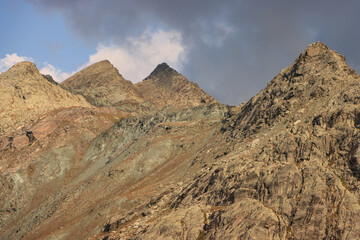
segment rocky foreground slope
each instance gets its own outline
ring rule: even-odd
[[[280,72],[262,91],[247,102],[237,107],[226,107],[187,83],[181,86],[182,76],[161,63],[145,81],[131,87],[160,111],[131,114],[112,107],[94,108],[75,107],[53,110],[25,126],[33,132],[34,141],[23,142],[24,133],[17,132],[15,145],[3,144],[0,153],[0,187],[0,239],[360,239],[360,165],[359,133],[360,125],[360,76],[346,65],[345,58],[318,41],[308,46],[292,65]],[[93,84],[85,78],[78,88],[86,89],[83,84]],[[156,89],[156,94],[149,96],[148,89]],[[175,94],[167,94],[164,89],[173,89]],[[99,69],[99,76],[107,75]],[[172,103],[176,106],[162,107]],[[186,94],[196,92],[200,95]]]

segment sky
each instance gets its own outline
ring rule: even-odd
[[[330,48],[344,55],[351,67],[360,72],[360,1],[356,0],[339,1],[335,0],[222,0],[89,0],[0,0],[0,72],[5,71],[17,62],[26,60],[34,62],[42,73],[52,75],[56,81],[60,82],[92,63],[107,59],[117,68],[124,78],[136,83],[147,77],[158,64],[165,62],[199,86],[222,103],[233,105],[237,105],[248,100],[263,88],[284,68],[291,64],[306,47],[313,42],[322,41]]]

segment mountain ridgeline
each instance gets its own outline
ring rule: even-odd
[[[165,63],[158,65],[152,73],[143,81],[137,84],[133,84],[122,77],[114,66],[109,61],[105,60],[88,67],[61,83],[62,86],[72,92],[84,96],[89,102],[95,106],[113,106],[120,110],[131,111],[142,114],[147,113],[153,113],[162,108],[169,105],[180,108],[197,106],[217,102],[216,100],[206,93],[196,84],[189,81],[183,76],[170,67]]]
[[[136,84],[124,79],[115,67],[107,60],[89,66],[58,85],[53,83],[50,76],[41,75],[34,64],[29,62],[19,63],[0,76],[0,187],[0,239],[230,239],[360,239],[360,76],[348,66],[344,57],[321,42],[316,42],[308,46],[290,66],[284,69],[262,90],[246,103],[231,108],[220,103],[165,63],[158,65],[148,77]]]

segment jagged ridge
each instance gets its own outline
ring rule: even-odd
[[[195,178],[176,192],[164,192],[153,198],[145,208],[139,209],[110,224],[106,225],[112,239],[122,239],[126,235],[134,239],[160,238],[181,236],[186,238],[219,239],[356,239],[360,237],[359,170],[360,115],[358,109],[359,105],[360,79],[356,72],[348,67],[344,57],[329,49],[320,41],[309,46],[295,61],[292,65],[285,69],[270,82],[266,88],[239,109],[232,109],[228,114],[221,129],[223,135],[215,142],[206,146],[208,156],[213,156],[217,153],[215,162],[211,157],[203,156],[204,166]],[[137,218],[136,222],[129,226],[125,224],[136,216],[140,216],[140,212],[149,212],[149,216]]]
[[[8,187],[3,193],[1,230],[1,237],[8,239],[30,238],[123,239],[154,239],[167,238],[178,239],[360,239],[360,190],[359,144],[360,128],[360,77],[348,67],[345,58],[318,42],[309,46],[293,63],[274,78],[267,87],[245,104],[234,108],[227,108],[220,104],[210,104],[179,110],[169,107],[149,116],[135,116],[123,119],[101,134],[90,127],[76,133],[80,136],[67,139],[65,144],[51,150],[46,154],[35,155],[36,149],[42,147],[41,139],[17,150],[16,156],[27,156],[28,163],[0,178],[1,184]],[[200,99],[191,95],[200,92],[179,73],[162,63],[142,82],[135,86],[145,99],[149,99],[160,107],[165,104],[184,99],[182,107],[197,104]],[[94,126],[103,117],[101,112],[95,113],[84,109],[75,119],[68,119],[73,124],[81,124],[85,120],[80,120],[83,112],[85,119],[94,119]],[[74,128],[64,129],[61,120],[59,130],[51,133],[52,138],[67,136]],[[109,125],[113,115],[106,118]],[[155,95],[146,98],[150,91]],[[11,148],[5,152],[11,156]],[[159,95],[159,100],[151,98]],[[10,157],[1,161],[9,161]],[[77,138],[76,145],[72,143]],[[166,89],[172,96],[167,95]]]

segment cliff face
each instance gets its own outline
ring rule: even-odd
[[[102,80],[105,73],[116,77],[109,82],[124,96],[111,102],[116,91],[109,87],[111,94],[105,97],[95,96],[91,103],[117,107],[76,107],[56,109],[24,125],[28,132],[12,132],[12,141],[7,137],[0,138],[0,212],[0,239],[274,239],[360,239],[360,149],[360,76],[346,65],[345,58],[318,41],[308,46],[292,65],[282,71],[261,91],[246,103],[236,107],[227,107],[219,103],[165,64],[161,64],[142,82],[135,85],[126,82],[108,62],[89,67],[91,74],[82,72],[63,84],[73,92],[77,91],[88,99],[107,82]],[[118,101],[127,101],[128,90],[120,91],[127,84],[136,95],[140,105],[147,101],[155,108],[145,114],[119,110]]]

